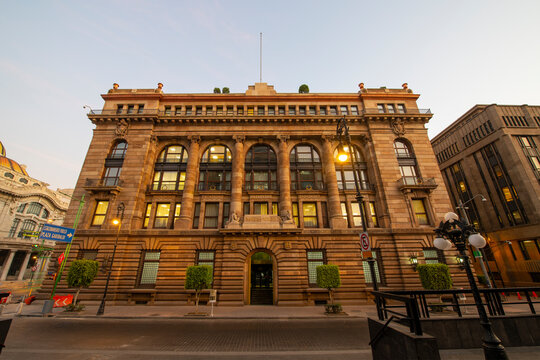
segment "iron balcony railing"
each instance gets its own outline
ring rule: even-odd
[[[437,185],[434,178],[424,178],[413,176],[403,176],[403,177],[397,180],[398,181],[398,185],[400,188],[405,187],[411,186],[418,187],[436,187]]]
[[[93,179],[92,179],[86,178],[84,187],[119,187],[123,186],[124,181],[120,179],[116,178]]]

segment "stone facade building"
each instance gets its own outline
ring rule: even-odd
[[[469,218],[487,238],[489,247],[485,249],[489,266],[497,284],[509,286],[535,286],[540,282],[540,183],[540,106],[491,104],[493,105],[476,105],[433,139],[432,144],[447,188],[456,207],[460,200],[464,203],[469,201],[467,213]],[[481,202],[483,196],[487,200]]]
[[[41,241],[38,241],[37,236],[42,226],[49,221],[54,224],[61,225],[67,210],[72,190],[52,190],[48,188],[48,184],[29,176],[24,166],[6,156],[6,150],[0,142],[0,267],[0,288],[13,290],[17,292],[25,286],[26,280],[33,278],[34,284],[41,281],[48,267],[50,252],[40,252]],[[44,247],[51,248],[55,246],[55,241],[46,241]],[[36,272],[31,270],[35,266]]]
[[[118,230],[110,221],[123,214],[109,292],[110,299],[118,303],[188,303],[193,295],[184,289],[186,267],[196,264],[210,264],[214,270],[213,288],[218,290],[218,303],[224,305],[257,304],[302,305],[323,301],[326,294],[316,287],[316,266],[326,263],[338,264],[343,282],[335,297],[342,303],[359,303],[365,300],[373,281],[360,251],[359,238],[362,223],[351,164],[336,161],[336,124],[341,117],[347,119],[358,160],[357,164],[367,228],[372,240],[376,261],[376,279],[384,289],[417,289],[420,282],[410,263],[410,258],[418,258],[420,263],[446,261],[455,275],[454,284],[464,286],[466,279],[455,263],[455,253],[442,254],[433,249],[434,227],[451,207],[425,127],[432,115],[429,110],[418,109],[416,95],[404,84],[403,89],[366,89],[361,85],[358,93],[277,93],[271,85],[257,83],[244,93],[218,94],[165,94],[160,83],[157,89],[120,89],[117,84],[103,96],[105,103],[102,110],[92,111],[87,115],[96,127],[74,194],[75,199],[85,195],[87,200],[69,258],[93,258],[108,266]],[[104,272],[82,296],[96,301],[102,294],[105,278]],[[69,208],[66,224],[73,224],[77,203]],[[62,281],[59,291],[68,291]]]

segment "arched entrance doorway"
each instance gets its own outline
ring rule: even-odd
[[[273,261],[272,257],[268,252],[259,251],[254,253],[249,260],[250,284],[250,305],[273,305],[273,294],[274,274]]]

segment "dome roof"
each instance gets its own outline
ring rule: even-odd
[[[7,168],[18,173],[22,174],[26,176],[29,176],[24,167],[22,166],[17,162],[13,160],[6,157],[6,150],[3,144],[0,141],[0,166],[3,167]]]

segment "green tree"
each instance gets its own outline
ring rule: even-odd
[[[227,87],[223,87],[222,92],[224,94],[228,94],[230,93],[230,89]]]
[[[309,93],[309,88],[307,84],[302,84],[299,88],[298,92],[301,93],[307,93],[305,94]]]
[[[221,93],[221,92],[220,88],[216,87],[215,87],[213,91],[215,93],[219,93],[217,94]]]
[[[338,265],[320,265],[316,267],[317,277],[317,284],[320,288],[324,288],[328,289],[332,306],[334,306],[334,298],[333,293],[334,289],[340,287],[341,285],[339,269]]]
[[[212,266],[206,265],[198,265],[194,266],[190,266],[187,268],[185,284],[185,289],[190,289],[195,290],[196,300],[196,312],[198,312],[198,307],[200,295],[202,290],[210,288],[213,278],[212,270]]]
[[[77,299],[82,288],[85,287],[89,287],[98,273],[99,266],[99,262],[92,260],[82,259],[80,260],[75,260],[71,265],[68,273],[67,280],[69,287],[77,288],[77,292],[74,299],[73,304],[77,304]]]
[[[423,287],[427,290],[442,290],[451,289],[452,285],[452,281],[449,270],[448,265],[439,263],[435,264],[422,264],[417,266],[417,270]]]

